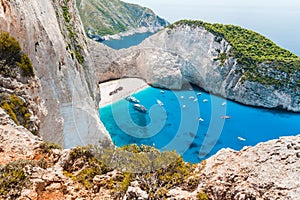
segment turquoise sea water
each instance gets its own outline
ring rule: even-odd
[[[165,149],[174,150],[181,154],[186,161],[194,162],[198,162],[213,155],[220,149],[229,147],[236,150],[240,150],[245,146],[252,146],[258,143],[285,136],[300,134],[300,114],[250,107],[235,103],[207,93],[196,87],[191,90],[187,89],[182,91],[171,91],[165,90],[163,95],[158,88],[149,88],[140,92],[135,95],[148,110],[146,114],[134,110],[132,105],[124,100],[119,101],[113,104],[100,109],[100,118],[109,132],[114,143],[118,146],[134,143],[139,144],[153,145],[161,150]],[[103,41],[103,43],[115,49],[127,48],[131,46],[136,45],[152,34],[146,33],[124,37],[120,40]],[[157,99],[161,100],[164,104],[162,107],[157,104]],[[232,117],[229,119],[222,119],[221,117],[227,115]],[[292,51],[299,54],[296,47]],[[209,101],[203,102],[204,98]],[[202,95],[198,95],[199,91]]]
[[[104,44],[114,49],[118,49],[117,50],[124,48],[128,48],[132,46],[138,45],[140,43],[146,38],[152,35],[154,33],[147,32],[145,33],[139,33],[132,35],[123,37],[122,36],[120,40],[106,40],[102,42]]]
[[[278,138],[282,136],[295,135],[300,134],[300,114],[278,111],[249,107],[211,95],[195,87],[179,91],[174,91],[164,90],[163,94],[160,89],[150,87],[136,94],[134,94],[149,111],[145,114],[134,110],[132,104],[125,100],[121,100],[111,105],[99,109],[101,120],[110,133],[113,141],[118,146],[134,143],[139,144],[153,145],[160,149],[175,150],[182,155],[185,160],[191,162],[198,162],[209,157],[214,154],[220,149],[229,147],[236,150],[240,150],[245,146],[252,146],[258,143]],[[157,104],[158,99],[164,103],[163,107]],[[222,119],[224,115],[232,117],[229,119]]]

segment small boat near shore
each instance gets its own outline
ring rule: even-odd
[[[124,99],[132,103],[139,103],[140,101],[136,98],[135,97],[130,95],[131,96],[128,96]]]
[[[147,111],[147,110],[143,105],[139,104],[134,104],[133,106],[135,107],[133,108],[141,112],[146,113]]]

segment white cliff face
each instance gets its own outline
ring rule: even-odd
[[[219,52],[228,53],[232,48],[230,44],[223,39],[218,42],[216,36],[201,27],[191,27],[187,25],[180,25],[173,29],[167,28],[146,39],[146,40],[136,47],[132,47],[127,50],[118,50],[119,56],[102,68],[101,80],[107,80],[110,78],[118,78],[126,76],[144,78],[150,85],[172,89],[180,89],[183,83],[188,82],[192,83],[202,88],[211,93],[220,95],[224,97],[247,105],[267,107],[268,108],[281,108],[297,112],[300,111],[300,98],[298,93],[282,87],[278,88],[268,85],[263,85],[257,82],[242,81],[242,75],[239,71],[241,68],[237,63],[236,59],[232,57],[227,58],[223,64],[217,59]]]
[[[1,29],[8,32],[19,41],[23,49],[29,56],[33,64],[36,75],[42,87],[39,93],[43,99],[46,109],[45,116],[40,116],[41,122],[40,133],[45,140],[59,143],[66,147],[82,144],[94,143],[109,138],[100,122],[97,111],[99,96],[95,78],[94,67],[92,60],[88,58],[87,41],[85,41],[81,23],[79,16],[75,7],[75,1],[68,1],[67,5],[70,16],[70,22],[67,23],[61,7],[66,3],[63,1],[55,1],[47,0],[43,1],[35,0],[18,0],[14,1],[0,0],[0,19]],[[66,47],[69,45],[76,45],[81,46],[81,53],[86,59],[82,65],[77,61],[71,49]],[[71,27],[78,37],[70,38],[65,30]]]

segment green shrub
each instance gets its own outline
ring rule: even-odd
[[[52,151],[50,150],[55,149],[61,149],[63,148],[59,145],[55,143],[47,142],[42,142],[39,147],[41,152],[47,154],[51,154]]]
[[[5,76],[15,78],[17,73],[16,70],[18,66],[21,70],[22,76],[28,77],[32,77],[34,76],[34,72],[32,64],[29,58],[26,54],[22,53],[20,45],[18,41],[13,37],[9,36],[9,33],[3,32],[0,31],[0,73]]]
[[[28,109],[26,105],[17,95],[13,94],[14,95],[6,95],[0,96],[0,99],[2,99],[1,104],[1,108],[4,109],[11,118],[17,125],[21,125],[25,127],[26,128],[28,128],[30,124],[30,116],[31,116]]]
[[[197,199],[200,200],[209,200],[209,199],[206,193],[202,191],[197,194]]]
[[[6,64],[11,64],[15,62],[20,60],[21,54],[21,48],[19,42],[13,37],[9,36],[9,33],[0,31],[0,60],[5,60],[6,62]]]
[[[23,187],[29,186],[29,181],[23,169],[26,165],[30,164],[30,161],[24,161],[20,160],[22,161],[13,162],[1,167],[0,165],[0,195],[5,197],[9,199],[17,199],[18,196],[20,196]]]
[[[21,61],[19,62],[17,62],[17,64],[20,68],[22,72],[22,76],[27,77],[32,77],[34,76],[34,72],[32,64],[29,58],[26,54],[23,54],[21,57]]]

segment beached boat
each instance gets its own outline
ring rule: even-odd
[[[143,105],[137,104],[135,104],[133,105],[135,109],[141,112],[146,113],[147,111],[147,110]]]
[[[157,100],[157,104],[161,106],[165,105],[163,103],[163,102],[158,99]]]
[[[133,103],[139,103],[140,101],[136,98],[130,95],[131,96],[128,96],[124,99],[126,100]]]

